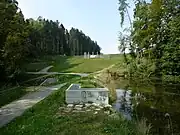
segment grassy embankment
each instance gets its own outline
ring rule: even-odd
[[[65,91],[69,85],[70,83],[69,84],[59,90],[55,92],[51,95],[25,112],[22,116],[13,121],[6,126],[0,129],[0,134],[11,135],[18,135],[29,134],[42,135],[40,134],[49,135],[85,135],[120,135],[118,134],[125,135],[129,134],[132,135],[143,135],[143,132],[144,128],[140,128],[141,126],[134,121],[130,121],[126,120],[122,117],[111,118],[106,115],[107,114],[100,113],[96,115],[92,113],[85,113],[65,114],[61,114],[59,108],[60,107],[64,106],[65,98]]]

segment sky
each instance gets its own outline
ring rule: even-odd
[[[66,29],[70,30],[71,28],[72,27],[77,28],[81,30],[93,40],[97,41],[97,42],[102,49],[102,53],[109,54],[114,54],[119,53],[118,48],[118,37],[120,29],[121,29],[120,24],[120,17],[119,13],[118,8],[119,7],[118,0],[50,0],[17,0],[22,11],[26,19],[27,18],[31,18],[36,19],[40,16],[45,17],[43,18],[50,19],[55,21],[57,20],[64,25]]]

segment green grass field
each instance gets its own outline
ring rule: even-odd
[[[51,70],[51,71],[62,72],[73,72],[86,73],[90,73],[98,71],[108,67],[112,65],[122,61],[122,57],[119,55],[115,56],[113,56],[108,59],[109,58],[101,58],[89,59],[85,59],[81,56],[82,57],[75,56],[77,57],[58,57],[55,61],[53,65],[54,66]]]
[[[38,71],[48,66],[53,65],[54,67],[49,71],[58,72],[71,72],[86,73],[90,73],[98,71],[108,67],[114,64],[119,63],[122,61],[123,57],[120,55],[110,55],[110,58],[102,58],[86,59],[85,60],[83,56],[75,56],[71,57],[63,56],[48,56],[38,59],[37,62],[30,63],[25,65],[24,67],[25,71]]]
[[[128,121],[121,117],[117,119],[112,118],[108,118],[108,116],[104,114],[101,114],[95,115],[92,113],[80,113],[68,115],[61,114],[58,108],[64,106],[65,92],[70,83],[69,84],[65,86],[45,99],[28,110],[20,117],[19,117],[10,123],[6,126],[0,129],[0,134],[5,135],[25,135],[23,134],[30,135],[142,135],[139,131],[138,127],[134,121]]]

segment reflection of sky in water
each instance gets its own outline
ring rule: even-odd
[[[173,130],[174,135],[180,135],[180,94],[179,96],[180,90],[180,85],[166,85],[156,84],[148,86],[144,85],[131,85],[130,88],[134,90],[132,91],[128,91],[124,90],[129,88],[120,89],[117,89],[117,99],[112,105],[114,109],[115,109],[123,115],[129,120],[139,118],[139,119],[143,118],[147,119],[147,122],[152,126],[151,130],[152,134],[161,135],[171,135]],[[169,114],[170,117],[165,117],[166,114]],[[169,126],[169,121],[171,121],[171,125],[172,127]]]
[[[131,96],[131,92],[130,90],[128,91],[120,89],[117,89],[116,94],[117,92],[117,98],[116,102],[112,104],[113,108],[119,112],[123,113],[121,114],[124,115],[127,119],[131,120],[132,110]]]

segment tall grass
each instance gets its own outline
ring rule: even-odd
[[[114,103],[116,100],[117,96],[116,89],[119,85],[120,81],[124,86],[120,86],[125,88],[126,86],[126,84],[124,78],[114,78],[114,77],[109,75],[109,72],[105,71],[107,72],[101,72],[100,74],[96,75],[96,79],[99,81],[96,81],[102,84],[109,89],[110,97],[110,103]],[[151,128],[152,128],[151,124],[148,124],[147,119],[143,118],[139,120],[138,116],[137,115],[137,107],[136,105],[134,109],[136,114],[134,115],[137,117],[133,118],[136,120],[134,122],[136,126],[136,131],[138,135],[149,135],[150,133]],[[123,132],[126,134],[126,131]],[[109,69],[110,71],[112,70],[110,69]]]
[[[147,124],[147,119],[145,118],[143,118],[139,121],[137,121],[137,128],[140,135],[149,135],[150,133],[151,128],[152,128],[151,124]]]

